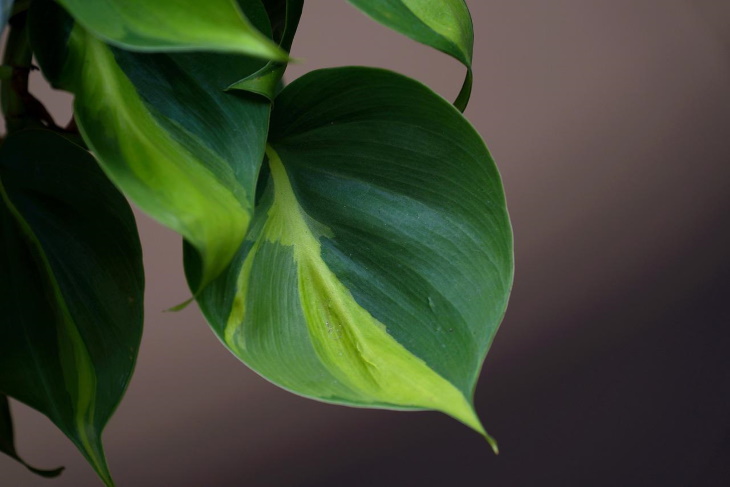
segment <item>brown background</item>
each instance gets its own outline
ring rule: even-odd
[[[476,30],[475,91],[467,115],[487,141],[502,171],[516,237],[517,275],[511,305],[486,365],[477,393],[477,407],[488,429],[499,439],[502,454],[495,458],[477,434],[437,413],[401,413],[360,410],[320,404],[281,391],[239,364],[218,342],[194,307],[177,314],[161,312],[186,298],[178,236],[139,216],[147,273],[147,323],[136,374],[126,397],[105,433],[108,459],[119,486],[349,486],[469,485],[500,486],[699,486],[730,485],[730,374],[729,369],[730,211],[730,3],[722,0],[470,0]],[[290,68],[288,80],[314,68],[350,64],[384,66],[420,79],[450,99],[457,93],[463,72],[456,62],[376,25],[341,0],[308,0],[293,54],[306,62]],[[15,404],[19,450],[34,464],[47,467],[66,465],[68,470],[56,482],[36,478],[8,459],[0,457],[0,486],[99,486],[79,454],[41,415]],[[68,95],[46,96],[63,121],[70,115]]]

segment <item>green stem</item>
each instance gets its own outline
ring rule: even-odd
[[[9,34],[3,58],[3,64],[11,68],[13,72],[8,79],[4,79],[0,84],[0,103],[5,117],[8,134],[29,127],[47,127],[58,129],[52,118],[46,109],[28,90],[29,75],[32,68],[32,50],[29,42],[26,11],[22,11],[12,17],[9,23]]]
[[[10,78],[2,81],[0,88],[0,93],[2,109],[5,116],[8,133],[22,128],[23,121],[26,117],[27,111],[24,101],[24,93],[28,92],[28,79],[32,58],[32,52],[29,45],[26,24],[26,14],[22,13],[11,19],[8,38],[3,58],[3,64],[10,67],[12,71]]]

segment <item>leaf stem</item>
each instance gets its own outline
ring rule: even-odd
[[[6,122],[6,128],[9,133],[33,126],[50,128],[56,130],[62,130],[55,123],[47,110],[40,101],[31,94],[28,89],[29,75],[33,68],[32,61],[33,55],[28,36],[27,17],[27,11],[22,10],[11,18],[9,24],[9,34],[3,58],[3,65],[9,67],[12,71],[9,77],[0,82],[0,101]]]

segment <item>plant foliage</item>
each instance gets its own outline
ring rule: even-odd
[[[360,66],[314,71],[285,86],[282,79],[304,4],[304,0],[21,0],[0,1],[0,22],[10,24],[2,71],[2,104],[8,129],[0,153],[0,450],[45,477],[61,473],[28,466],[16,453],[8,397],[23,402],[49,417],[80,450],[107,486],[113,485],[101,442],[102,430],[121,400],[131,377],[142,333],[144,276],[137,230],[128,201],[184,238],[185,270],[191,292],[214,332],[230,351],[265,378],[294,393],[324,401],[364,407],[442,411],[484,435],[496,450],[474,410],[473,391],[483,362],[505,311],[513,277],[512,235],[499,174],[481,137],[463,116],[472,88],[473,24],[464,0],[349,0],[356,7],[380,23],[459,60],[467,69],[464,85],[453,105],[419,82],[390,71]],[[74,122],[60,128],[27,88],[33,57],[52,86],[74,94]]]

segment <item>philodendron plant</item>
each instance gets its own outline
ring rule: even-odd
[[[8,399],[13,398],[45,414],[81,451],[106,485],[113,485],[100,436],[130,381],[142,333],[144,283],[141,248],[129,202],[183,237],[185,270],[191,294],[224,346],[260,375],[291,392],[322,401],[359,407],[443,411],[484,436],[497,451],[473,409],[473,391],[482,363],[504,313],[513,278],[512,235],[499,174],[482,139],[462,114],[472,89],[472,22],[464,0],[350,0],[351,4],[376,21],[462,61],[468,75],[453,105],[419,82],[391,71],[360,66],[313,71],[285,86],[282,80],[305,0],[19,0],[2,0],[2,25],[9,24],[2,69],[2,105],[7,127],[0,151],[0,450],[17,459]],[[28,90],[28,78],[36,63],[53,87],[74,93],[74,120],[62,128]],[[40,475],[55,476],[60,472],[27,467]]]

